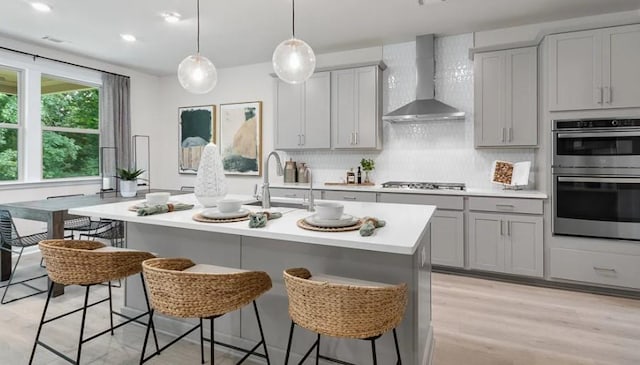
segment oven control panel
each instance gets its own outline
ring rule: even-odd
[[[587,120],[560,120],[554,121],[554,129],[558,130],[567,129],[599,128],[606,128],[629,127],[640,127],[640,119],[589,119]]]

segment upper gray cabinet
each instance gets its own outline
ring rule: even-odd
[[[331,90],[330,83],[330,72],[319,72],[311,76],[305,83],[293,85],[284,82],[278,79],[276,83],[275,139],[274,144],[276,149],[288,150],[299,149],[330,149],[331,138],[330,131],[331,105],[330,94]]]
[[[537,79],[537,47],[532,47],[522,48],[475,54],[474,62],[475,134],[475,147],[511,147],[534,146],[538,144],[537,131],[537,102],[538,98]]]
[[[549,110],[554,111],[640,107],[640,73],[637,68],[640,63],[640,25],[624,26],[552,35],[548,37],[549,89]]]
[[[333,71],[331,75],[331,100],[332,106],[331,125],[332,135],[331,142],[332,148],[341,149],[376,149],[381,148],[381,79],[378,65]]]

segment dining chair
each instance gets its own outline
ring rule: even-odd
[[[0,210],[0,232],[1,244],[0,249],[18,255],[15,263],[11,271],[8,283],[0,287],[5,287],[0,303],[5,304],[36,295],[44,293],[48,290],[40,289],[27,283],[34,280],[46,277],[46,273],[18,281],[14,281],[15,274],[25,249],[26,248],[38,245],[39,242],[47,239],[48,232],[43,232],[24,236],[20,235],[15,225],[13,218],[8,210]],[[9,287],[18,284],[23,285],[37,292],[30,294],[9,300],[5,300]],[[72,236],[67,236],[64,238],[69,238]]]
[[[92,220],[90,217],[77,217],[73,218],[67,219],[64,222],[64,231],[71,231],[73,234],[77,232],[97,232],[102,229],[111,225],[111,220],[101,219],[97,221]],[[84,196],[84,194],[69,194],[71,195],[66,195],[50,196],[46,198],[48,200],[66,198]]]

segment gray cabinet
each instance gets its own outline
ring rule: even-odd
[[[500,147],[533,146],[537,145],[537,47],[529,47],[477,54],[474,59],[475,137],[476,147]]]
[[[433,217],[431,223],[431,262],[436,265],[452,267],[464,268],[464,201],[462,196],[427,195],[419,194],[405,194],[383,193],[379,195],[378,202],[389,203],[410,204],[433,205],[438,208]]]
[[[331,144],[330,125],[331,116],[330,83],[330,72],[319,72],[311,76],[305,83],[293,85],[277,79],[276,92],[275,137],[274,145],[276,149],[288,150],[297,149],[329,149]]]
[[[270,189],[270,193],[272,197],[280,197],[302,199],[307,199],[309,194],[309,190],[307,189],[280,188],[275,188],[271,187]],[[321,199],[322,192],[319,190],[313,190],[314,199]]]
[[[541,216],[533,216],[510,214],[495,214],[470,212],[469,217],[469,266],[473,269],[528,276],[543,277],[543,221]]]
[[[637,69],[640,59],[640,25],[630,25],[628,26],[616,27],[552,35],[548,37],[549,87],[549,110],[553,111],[640,107],[640,73]]]
[[[381,84],[380,71],[378,66],[363,67],[333,71],[331,73],[331,147],[338,149],[376,149],[381,147]]]

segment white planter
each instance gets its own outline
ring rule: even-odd
[[[202,153],[196,179],[194,192],[199,203],[205,207],[212,207],[216,206],[218,201],[222,199],[227,194],[227,189],[221,156],[216,145],[210,142],[204,149]]]
[[[137,192],[137,180],[120,180],[120,195],[123,197],[132,197],[136,196]]]

